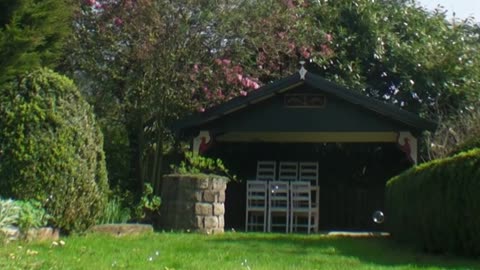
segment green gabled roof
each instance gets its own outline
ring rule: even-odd
[[[177,122],[175,126],[180,130],[192,128],[205,124],[236,111],[245,109],[249,106],[294,88],[303,84],[324,93],[330,94],[338,98],[376,113],[411,127],[416,130],[427,130],[434,131],[437,127],[437,123],[420,117],[414,114],[404,110],[394,105],[385,103],[379,100],[366,96],[324,79],[315,73],[307,72],[303,79],[298,72],[290,76],[276,81],[266,85],[256,90],[249,92],[247,96],[240,96],[217,106],[213,107],[202,113],[197,113]]]

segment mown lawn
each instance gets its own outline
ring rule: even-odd
[[[426,255],[404,247],[400,247],[387,238],[358,238],[330,237],[318,235],[292,235],[249,233],[230,233],[214,236],[184,233],[154,233],[140,236],[113,237],[104,235],[73,236],[63,239],[65,246],[55,246],[50,243],[12,243],[0,247],[0,269],[162,269],[253,269],[377,269],[480,269],[480,261],[455,257]]]

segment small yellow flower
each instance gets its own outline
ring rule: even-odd
[[[33,256],[38,254],[38,251],[28,249],[26,253],[27,253],[27,255]]]

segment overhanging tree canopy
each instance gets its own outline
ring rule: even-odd
[[[100,1],[88,1],[77,21],[76,37],[71,46],[72,70],[83,80],[82,89],[88,94],[98,113],[107,123],[116,123],[129,134],[122,142],[130,149],[125,156],[132,155],[130,168],[134,168],[129,178],[140,183],[145,180],[155,182],[160,172],[148,168],[146,157],[153,156],[154,169],[160,166],[162,154],[170,144],[168,124],[191,110],[202,110],[240,95],[245,96],[262,85],[291,73],[298,68],[298,62],[302,59],[315,62],[318,66],[316,72],[325,78],[374,98],[381,99],[424,116],[432,116],[465,108],[478,98],[479,77],[478,28],[470,22],[450,24],[442,13],[429,13],[410,1],[347,1],[287,1],[279,0],[257,1],[250,0],[210,2],[206,5],[203,1]]]

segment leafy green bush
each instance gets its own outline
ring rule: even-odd
[[[21,232],[27,232],[31,228],[38,228],[46,225],[50,217],[42,206],[40,202],[33,200],[27,201],[15,201],[21,210],[20,209],[20,214],[16,225],[19,227]]]
[[[161,205],[161,198],[155,195],[153,188],[148,182],[144,186],[144,190],[142,196],[137,204],[134,208],[134,215],[133,219],[136,221],[151,222],[153,218],[157,215]]]
[[[15,226],[19,228],[21,232],[25,232],[32,228],[36,228],[41,227],[46,225],[49,217],[39,202],[34,200],[26,201],[17,201],[10,199],[5,200],[0,198],[0,228],[11,226]]]
[[[172,165],[172,169],[174,173],[183,174],[216,174],[220,175],[225,176],[232,180],[236,180],[236,175],[230,175],[229,170],[226,168],[221,159],[214,159],[207,157],[201,156],[190,151],[185,152],[185,160],[181,162],[178,167]]]
[[[0,199],[0,228],[2,228],[15,225],[17,222],[19,218],[20,214],[20,208],[15,202],[15,201],[10,199],[6,200]]]
[[[123,206],[123,201],[120,196],[114,195],[108,202],[105,206],[102,216],[97,220],[97,224],[103,224],[122,223],[126,223],[131,218],[130,209]]]
[[[435,252],[446,252],[476,256],[480,255],[480,149],[474,149],[448,158],[436,160],[415,167],[393,178],[387,182],[386,198],[387,226],[396,240],[412,243],[428,251]]]
[[[41,202],[52,218],[52,224],[65,232],[82,231],[93,225],[104,209],[108,187],[103,148],[103,137],[96,124],[92,109],[85,101],[71,80],[46,69],[41,69],[27,75],[16,83],[12,83],[1,89],[0,102],[0,169],[0,195],[25,200],[34,199]]]
[[[113,195],[106,205],[102,216],[97,220],[97,224],[125,223],[129,221],[138,222],[148,222],[152,221],[152,218],[157,215],[161,205],[161,198],[155,195],[151,184],[147,183],[144,186],[144,190],[142,196],[139,201],[134,201],[130,193],[127,192],[123,194],[118,193]]]

